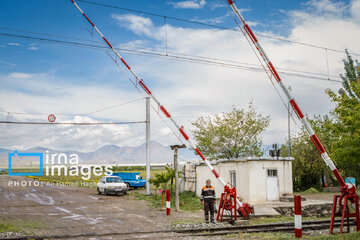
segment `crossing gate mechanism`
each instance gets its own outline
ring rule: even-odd
[[[359,197],[356,193],[354,184],[350,187],[345,183],[339,172],[315,133],[290,92],[283,82],[269,58],[266,54],[259,41],[236,6],[233,0],[227,0],[227,2],[241,23],[242,27],[239,26],[245,37],[252,41],[248,41],[250,45],[256,47],[255,53],[261,64],[266,66],[270,74],[267,74],[272,82],[273,77],[284,93],[287,97],[289,102],[313,143],[326,164],[331,170],[342,188],[340,188],[341,195],[335,195],[333,204],[330,228],[330,233],[332,233],[333,229],[334,220],[337,215],[343,217],[340,232],[341,234],[345,218],[355,217],[356,229],[358,232],[360,229],[359,202]],[[354,212],[350,212],[348,202],[353,203],[356,208]]]
[[[232,222],[237,220],[238,215],[248,219],[249,214],[254,214],[254,210],[252,206],[244,202],[242,208],[237,208],[237,197],[236,188],[232,186],[226,185],[224,188],[224,192],[222,193],[220,198],[219,209],[218,211],[216,220],[221,222],[224,221]]]
[[[136,88],[139,89],[138,86],[140,86],[142,90],[141,94],[148,95],[156,104],[158,108],[172,123],[178,130],[182,136],[188,143],[191,148],[196,151],[196,152],[205,163],[209,169],[214,175],[226,191],[228,187],[226,183],[223,179],[212,166],[209,162],[197,147],[185,131],[184,127],[179,125],[177,122],[167,109],[160,102],[154,95],[152,91],[148,87],[143,79],[140,78],[125,60],[100,31],[74,0],[70,0],[81,13],[89,24],[90,24],[92,29],[98,33],[102,39],[115,55],[114,59],[111,55],[110,57],[118,66],[118,62],[121,62],[131,74],[135,79],[135,83],[133,83]],[[236,206],[238,206],[237,210],[240,215],[246,218],[249,216],[247,215],[242,215],[242,213],[247,213],[253,212],[253,206],[249,204],[243,203],[236,197]]]
[[[306,130],[309,136],[325,163],[331,170],[339,183],[341,187],[341,194],[333,208],[333,216],[337,215],[336,210],[337,204],[338,204],[343,213],[342,218],[354,216],[356,219],[357,232],[360,230],[360,219],[358,210],[350,215],[346,211],[347,206],[347,201],[354,203],[358,206],[358,195],[356,194],[355,185],[349,188],[346,184],[315,133],[297,104],[294,98],[286,87],[276,69],[265,52],[257,38],[232,0],[226,0],[229,5],[241,23],[242,27],[238,24],[246,39],[252,41],[249,41],[251,47],[255,47],[258,52],[254,51],[259,60],[262,65],[267,67],[269,70],[264,69],[270,80],[275,79],[285,95],[300,121]],[[84,17],[91,26],[91,28],[97,32],[108,47],[115,54],[115,58],[111,57],[114,62],[118,65],[118,61],[123,64],[135,79],[135,83],[133,83],[136,88],[141,87],[142,91],[139,90],[141,94],[149,96],[154,101],[165,117],[169,119],[189,145],[197,153],[224,188],[224,193],[233,198],[235,198],[234,208],[238,207],[236,212],[241,216],[246,218],[254,212],[253,206],[249,204],[240,202],[240,201],[236,196],[236,192],[234,188],[230,188],[205,157],[186,133],[184,127],[179,125],[172,116],[154,95],[145,83],[145,81],[139,77],[126,61],[105,37],[74,0],[71,1]]]

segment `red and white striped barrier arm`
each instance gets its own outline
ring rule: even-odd
[[[256,48],[259,52],[262,58],[272,75],[276,80],[276,81],[287,97],[293,109],[300,120],[302,124],[305,128],[309,136],[326,164],[331,170],[340,184],[342,188],[346,189],[346,185],[343,179],[340,175],[332,160],[330,158],[323,146],[302,112],[299,107],[294,98],[284,84],[275,68],[269,58],[266,54],[260,43],[255,35],[236,6],[233,0],[227,0],[227,1],[241,22],[246,33],[249,37]],[[352,190],[355,191],[355,189]]]
[[[159,106],[159,108],[167,118],[169,118],[174,125],[179,131],[183,137],[189,144],[192,149],[194,149],[221,184],[225,187],[227,184],[216,171],[190,138],[185,131],[183,126],[180,126],[166,109],[155,97],[150,89],[146,85],[143,79],[141,79],[118,52],[109,42],[95,25],[87,16],[74,0],[70,0],[82,14],[91,25],[102,38],[108,46],[116,55],[135,78],[137,84],[139,84],[145,93],[150,96],[153,101]],[[237,198],[237,205],[241,208],[242,204]]]
[[[170,215],[171,204],[170,203],[170,190],[166,190],[166,215]]]
[[[295,237],[298,238],[302,238],[302,223],[301,206],[301,196],[297,195],[295,195],[294,198],[294,212],[295,230]]]

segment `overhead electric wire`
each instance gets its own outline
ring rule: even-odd
[[[6,121],[0,121],[0,124],[11,124],[30,125],[114,125],[131,124],[146,123],[146,121],[138,121],[120,122],[86,122],[80,123],[62,122],[24,122]]]
[[[246,65],[259,67],[261,65],[249,63],[237,61],[226,59],[222,59],[205,56],[202,56],[184,53],[171,51],[168,51],[167,46],[165,50],[159,49],[146,48],[137,46],[136,47],[126,46],[126,44],[120,44],[130,49],[138,49],[151,51],[155,51],[167,53],[171,53],[175,55],[180,55],[198,58],[209,60],[207,59],[224,62],[229,62],[237,64],[242,64]],[[31,31],[13,28],[4,27],[0,27],[0,29],[3,29],[11,31],[21,32],[34,34],[39,35],[49,36],[63,38],[68,39],[77,40],[94,43],[99,43],[98,41],[94,41],[87,39],[80,38],[48,33],[46,33],[35,31]],[[293,69],[285,68],[277,68],[285,71],[300,72],[298,73],[312,74],[322,76],[340,78],[339,76],[322,73],[311,72]],[[120,49],[123,50],[125,49]]]
[[[144,98],[139,98],[141,99],[137,99],[128,101],[114,105],[102,108],[85,113],[55,113],[53,112],[51,113],[57,116],[85,116],[90,115],[96,113],[114,108],[121,106],[139,101],[146,99]],[[9,111],[5,109],[5,111],[3,107],[0,107],[0,112],[17,115],[30,115],[47,116],[50,114],[48,113],[37,113],[23,112]]]
[[[170,55],[171,51],[166,54],[156,52],[150,52],[142,50],[137,50],[122,48],[115,48],[115,49],[131,54],[151,56],[159,57],[163,58],[167,58],[175,60],[187,62],[198,63],[206,65],[210,65],[237,69],[248,70],[258,72],[262,72],[262,68],[258,67],[251,67],[252,64],[237,63],[239,62],[218,59],[214,60],[197,59],[194,57],[205,58],[204,57],[192,55],[192,57],[186,57],[186,53],[184,56],[174,55]],[[72,41],[65,41],[63,40],[46,38],[15,34],[0,32],[1,37],[2,36],[27,39],[28,40],[32,40],[45,42],[49,42],[59,44],[96,49],[106,49],[106,46],[99,45],[93,44],[76,42]],[[283,74],[291,76],[299,77],[303,77],[310,78],[318,80],[343,83],[341,80],[332,79],[327,77],[327,75],[318,73],[311,73],[318,75],[324,75],[324,78],[316,76],[307,75],[282,71],[278,71]],[[233,62],[238,64],[232,64],[228,62]],[[292,71],[302,72],[298,70],[294,70]],[[250,66],[243,66],[245,65],[250,65]],[[257,64],[253,66],[258,66]]]
[[[200,25],[225,30],[240,32],[242,32],[235,28],[231,28],[223,26],[206,23],[194,20],[185,19],[177,17],[164,15],[156,13],[133,9],[121,7],[118,6],[101,3],[85,0],[78,0],[78,1],[94,5],[110,8],[112,8],[120,10],[132,12],[158,17],[170,19],[183,22]],[[266,38],[292,43],[309,47],[321,49],[335,52],[344,54],[344,52],[345,51],[332,48],[322,46],[313,44],[296,41],[278,37],[266,35],[258,32],[254,31],[257,35]],[[357,53],[349,52],[350,55],[359,56],[360,56],[360,53]]]

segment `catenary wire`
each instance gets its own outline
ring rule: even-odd
[[[198,59],[187,57],[175,55],[166,54],[154,52],[149,52],[141,50],[135,50],[123,48],[115,48],[115,49],[131,54],[152,56],[172,59],[175,60],[187,62],[192,62],[199,63],[207,65],[213,65],[223,67],[233,68],[237,69],[248,70],[258,72],[262,72],[262,68],[257,67],[243,66],[239,64],[232,64],[224,62],[218,61]],[[96,49],[104,49],[107,47],[98,45],[92,44],[83,43],[71,41],[66,41],[57,39],[53,39],[15,34],[0,32],[1,36],[20,38],[31,40],[56,43],[58,44],[69,45],[79,47],[91,48]],[[334,82],[342,83],[342,81],[325,77],[323,78],[315,76],[307,75],[296,73],[292,73],[281,71],[279,71],[280,73],[291,76],[298,77],[304,77],[318,80]]]
[[[85,0],[78,0],[78,1],[89,4],[105,7],[110,8],[142,14],[152,16],[170,19],[183,22],[200,25],[219,29],[240,32],[238,29],[234,28],[230,28],[223,26],[206,23],[194,20],[186,19],[181,18],[172,16],[168,16],[156,13],[139,10],[138,10],[127,8],[96,2]],[[271,39],[281,41],[297,44],[310,47],[315,48],[326,50],[339,53],[345,53],[343,52],[345,51],[332,48],[322,46],[313,44],[296,41],[268,35],[262,34],[256,31],[254,31],[257,35],[262,37]],[[359,56],[360,56],[360,54],[358,53],[349,52],[350,55]]]
[[[128,46],[125,44],[121,44],[121,46],[126,46],[126,48],[131,49],[137,49],[151,51],[163,52],[167,54],[168,52],[173,54],[176,55],[180,55],[198,58],[203,59],[212,59],[210,60],[229,62],[237,64],[242,64],[252,66],[260,66],[257,64],[249,63],[237,61],[226,59],[221,59],[212,57],[189,54],[178,52],[169,51],[166,46],[166,50],[158,49],[146,48],[137,46],[135,47]],[[57,37],[66,39],[77,40],[94,43],[98,43],[98,41],[94,41],[77,37],[73,37],[56,34],[46,33],[35,31],[22,30],[20,29],[4,27],[0,27],[0,29],[4,29],[4,30],[20,32],[29,33],[37,35],[42,35],[46,36]],[[298,72],[300,73],[311,74],[322,76],[339,78],[339,76],[331,75],[323,73],[320,73],[305,71],[298,70],[286,68],[278,68],[278,69],[286,71]]]
[[[146,121],[138,121],[120,122],[87,122],[81,123],[63,122],[26,122],[8,121],[0,121],[0,124],[10,124],[29,125],[114,125],[131,124],[146,123]]]
[[[143,100],[145,99],[143,98],[139,98],[141,99],[137,99],[128,101],[114,105],[98,109],[90,112],[84,113],[51,113],[58,116],[77,116],[79,115],[84,116],[94,114],[99,112],[104,111],[121,106],[128,104],[129,104]],[[31,115],[46,116],[50,114],[48,113],[38,113],[32,112],[34,113],[24,112],[9,111],[0,106],[0,112],[16,115]]]

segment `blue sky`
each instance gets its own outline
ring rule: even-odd
[[[92,40],[86,29],[87,24],[71,2],[66,0],[57,1],[36,0],[32,1],[22,0],[0,1],[2,12],[0,16],[1,27],[56,34]],[[84,75],[77,68],[87,66],[90,74],[97,64],[91,57],[102,57],[104,53],[95,53],[86,49],[80,49],[26,40],[1,37],[0,42],[4,47],[1,54],[10,62],[16,62],[17,71],[43,72],[49,69],[57,69],[58,73],[65,77],[70,76],[74,78]],[[199,9],[192,9],[176,8],[167,1],[150,1],[142,0],[134,2],[123,0],[121,1],[97,1],[99,2],[122,7],[145,11],[187,19],[206,20],[220,18],[222,22],[217,24],[231,28],[235,27],[233,18],[229,16],[224,17],[228,12],[223,6],[222,1],[207,1],[206,5]],[[267,26],[269,21],[282,22],[285,14],[278,11],[281,10],[303,8],[303,1],[258,1],[242,1],[238,5],[240,9],[245,9],[245,16],[253,22],[266,23],[266,26],[259,24],[253,27],[256,30],[263,30]],[[136,34],[117,27],[117,22],[111,18],[111,14],[129,14],[129,12],[120,10],[97,6],[81,2],[77,2],[108,38],[114,43],[125,43],[140,38]],[[202,28],[204,27],[172,20],[168,20],[168,24],[194,28]],[[164,18],[150,17],[155,25],[164,24]],[[13,70],[12,65],[5,65],[1,67],[1,71],[8,72]],[[16,46],[8,46],[9,41],[21,44],[26,48],[20,48]],[[275,32],[284,33],[284,29],[278,29],[275,24]],[[31,50],[30,47],[37,47],[37,51]],[[32,68],[36,63],[36,69]]]
[[[2,36],[0,34],[0,80],[1,86],[0,109],[7,111],[53,113],[82,113],[141,97],[129,83],[127,73],[116,67],[103,50],[97,50]],[[286,139],[286,124],[287,113],[271,85],[263,73],[244,71],[175,61],[164,58],[147,57],[123,53],[129,64],[146,81],[155,94],[184,126],[191,129],[191,122],[201,115],[231,110],[233,105],[243,109],[252,99],[261,113],[272,116],[272,124],[264,136],[264,144],[281,143]],[[254,30],[259,33],[342,50],[348,48],[354,52],[360,52],[359,4],[356,0],[340,1],[323,0],[309,1],[242,0],[235,3]],[[75,41],[70,39],[20,32],[13,29],[51,34],[83,39],[79,42],[95,41],[87,31],[89,26],[70,0],[55,1],[35,0],[0,1],[0,33],[6,33]],[[139,145],[144,141],[143,127],[123,126],[91,128],[68,127],[51,129],[2,126],[4,130],[1,137],[0,147],[15,148],[27,148],[37,146],[65,149],[92,150],[106,144],[125,145]],[[79,5],[115,47],[150,48],[158,52],[165,49],[165,30],[163,18],[98,6],[78,1]],[[241,34],[168,19],[166,27],[169,51],[259,64]],[[235,24],[221,0],[168,1],[92,0],[101,3],[175,17],[235,28]],[[269,55],[277,67],[326,74],[327,70],[325,51],[265,38],[260,38]],[[324,93],[327,88],[338,88],[340,84],[321,81],[312,81],[307,78],[284,77],[293,88],[294,94],[307,114],[327,113],[333,105]],[[135,107],[126,107],[122,110],[87,117],[92,121],[102,120],[115,121],[143,119],[143,104],[138,102]],[[163,123],[153,114],[153,139],[167,145],[177,141]],[[341,73],[343,54],[328,52],[329,74],[337,76]],[[10,114],[2,113],[2,119],[44,121],[43,116]],[[59,121],[78,121],[80,116],[59,117]],[[88,132],[91,140],[84,145],[77,144],[85,139]],[[44,134],[34,140],[36,131]],[[315,98],[318,104],[313,104]]]

